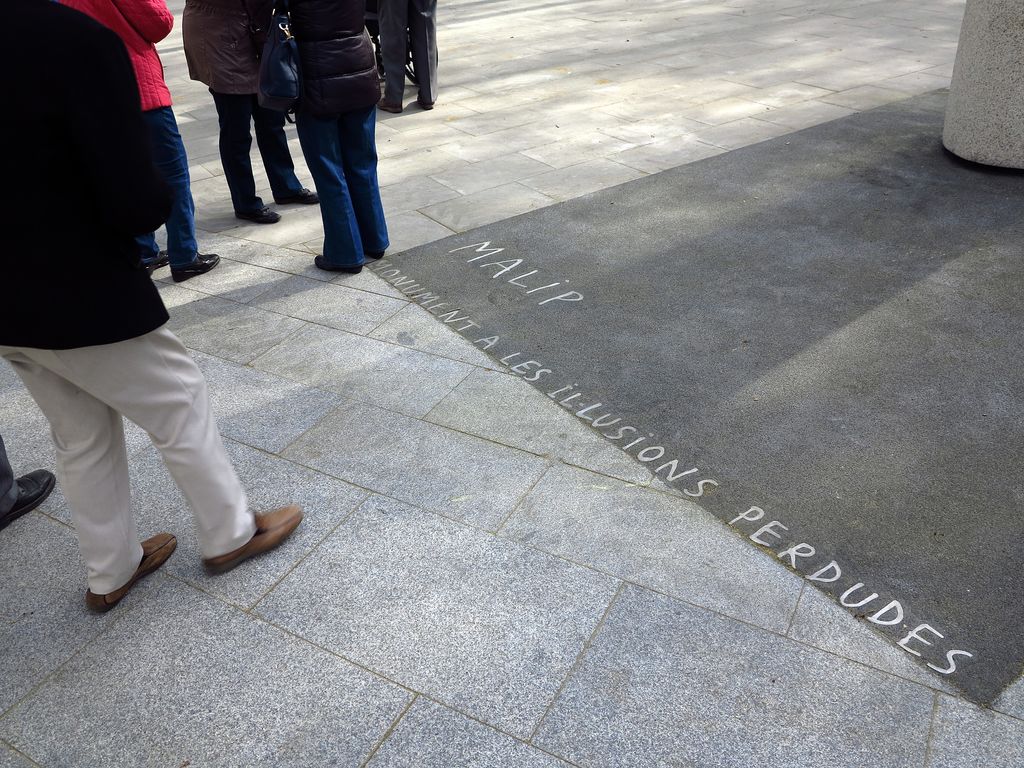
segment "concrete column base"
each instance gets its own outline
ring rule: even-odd
[[[1024,0],[968,0],[961,32],[944,127],[943,142],[947,149],[964,159],[988,165],[1024,169]]]

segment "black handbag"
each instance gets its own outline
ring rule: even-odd
[[[260,63],[258,82],[258,101],[261,107],[287,113],[296,109],[301,96],[301,76],[299,54],[296,41],[290,30],[290,19],[287,0],[277,0],[272,17],[269,33],[265,42]]]

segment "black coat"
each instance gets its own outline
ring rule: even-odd
[[[290,0],[291,30],[298,43],[301,63],[303,92],[300,109],[316,116],[331,116],[375,105],[381,96],[373,46],[364,28],[365,0]]]
[[[158,292],[141,262],[134,236],[159,228],[170,210],[171,196],[154,169],[132,66],[118,35],[83,14],[47,0],[14,0],[4,5],[8,28],[32,33],[10,35],[0,47],[0,69],[17,75],[6,80],[6,104],[16,105],[15,141],[4,160],[9,197],[4,209],[4,244],[0,252],[0,346],[64,349],[111,343],[137,337],[161,326],[169,319]]]

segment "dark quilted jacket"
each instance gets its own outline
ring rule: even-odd
[[[374,105],[379,99],[380,92],[373,47],[364,27],[365,0],[290,0],[291,31],[298,42],[302,69],[303,91],[301,109],[316,116],[331,116]]]

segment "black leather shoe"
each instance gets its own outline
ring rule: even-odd
[[[14,520],[39,506],[50,494],[55,486],[56,478],[51,472],[40,469],[29,473],[19,478],[15,481],[18,488],[18,497],[12,509],[0,519],[0,529],[5,527]]]
[[[332,265],[326,262],[326,261],[322,255],[317,255],[314,260],[316,267],[322,270],[336,272],[342,272],[354,274],[359,274],[362,270],[362,265],[348,266]]]
[[[281,215],[277,213],[265,206],[257,211],[235,211],[236,218],[248,220],[261,224],[272,224],[281,220]]]
[[[150,274],[153,274],[156,270],[166,266],[169,264],[169,253],[165,250],[161,250],[154,261],[146,263],[145,266]]]
[[[320,201],[317,194],[305,188],[296,193],[281,198],[275,197],[274,199],[277,204],[289,204],[294,203],[310,205],[319,203]]]
[[[216,254],[197,254],[195,259],[190,265],[180,268],[171,268],[171,275],[175,282],[181,282],[189,279],[193,277],[210,271],[216,267],[220,262],[220,257]]]
[[[364,252],[364,258],[371,260],[377,260],[381,259],[385,255],[385,251],[378,252]]]

